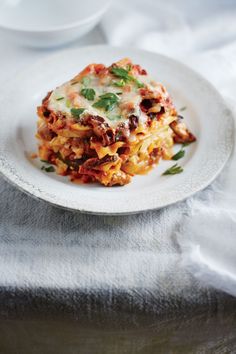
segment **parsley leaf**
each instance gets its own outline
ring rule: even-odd
[[[82,89],[80,93],[87,99],[91,101],[93,101],[95,97],[96,93],[94,90],[94,89],[89,88],[85,88],[83,89]]]
[[[132,78],[128,73],[128,71],[123,68],[119,67],[112,67],[111,69],[111,73],[115,75],[115,76],[120,78],[124,80],[124,81],[128,81],[132,80]]]
[[[182,156],[183,158],[185,154],[185,150],[182,149],[174,155],[172,156],[172,160],[175,160],[176,161],[182,158]]]
[[[120,87],[124,87],[126,83],[124,80],[125,79],[122,79],[118,81],[114,81],[113,84],[115,86]]]
[[[138,88],[140,88],[144,87],[144,84],[138,80],[136,79],[134,79],[134,81],[136,84]]]
[[[59,101],[61,100],[64,99],[64,97],[60,97],[55,100]]]
[[[99,96],[100,99],[92,105],[94,106],[92,107],[104,109],[106,111],[111,111],[118,103],[119,98],[116,94],[112,93],[107,93]]]
[[[174,165],[165,171],[162,175],[173,175],[178,174],[183,172],[183,168],[182,167],[177,165],[176,163],[175,165]]]
[[[91,81],[89,77],[88,76],[84,76],[81,81],[81,82],[84,86],[88,86],[89,85]]]
[[[55,168],[53,166],[49,166],[47,167],[43,166],[42,165],[41,170],[43,170],[47,172],[55,172]]]
[[[135,78],[133,76],[129,75],[129,71],[123,68],[119,67],[112,67],[110,71],[111,71],[112,74],[119,78],[123,80],[123,82],[120,79],[120,85],[122,83],[123,87],[124,86],[122,82],[126,83],[130,81],[131,81],[135,82],[138,87],[139,88],[144,87],[144,84]]]
[[[77,119],[79,118],[82,113],[83,113],[85,109],[83,108],[72,108],[71,111],[72,116]]]

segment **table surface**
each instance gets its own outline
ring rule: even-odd
[[[39,354],[77,353],[90,354],[136,354],[171,353],[175,354],[212,353],[236,353],[236,300],[229,295],[207,292],[205,296],[206,302],[198,306],[190,306],[186,303],[175,303],[176,308],[168,311],[162,311],[168,304],[163,303],[156,307],[157,311],[153,312],[145,303],[142,308],[132,305],[127,294],[102,296],[98,294],[90,295],[74,291],[69,294],[66,298],[61,296],[60,291],[55,291],[40,289],[32,294],[21,289],[0,289],[0,353]]]

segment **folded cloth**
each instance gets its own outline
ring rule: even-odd
[[[235,95],[236,81],[236,40],[236,24],[235,20],[236,6],[230,1],[203,1],[198,1],[196,5],[185,0],[170,1],[166,4],[160,1],[142,1],[136,0],[125,3],[123,1],[115,2],[109,13],[105,17],[102,24],[105,36],[109,44],[116,45],[133,46],[169,55],[182,61],[208,78],[224,96],[233,111],[236,107]],[[212,184],[211,188],[198,194],[185,203],[185,216],[180,215],[177,224],[181,225],[180,230],[176,235],[180,247],[182,264],[200,279],[220,289],[236,295],[236,188],[235,184],[236,170],[236,152],[234,151],[228,164],[221,176]],[[177,205],[168,211],[170,218],[172,213],[176,215]],[[175,231],[173,227],[165,234],[168,238]],[[166,249],[163,244],[162,252]]]

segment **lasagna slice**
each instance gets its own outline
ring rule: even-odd
[[[106,186],[123,185],[129,183],[133,175],[146,173],[162,159],[170,159],[173,155],[172,148],[174,143],[193,142],[195,138],[184,124],[181,116],[179,116],[165,87],[148,76],[146,71],[139,66],[132,63],[130,59],[125,58],[107,67],[102,64],[90,64],[71,80],[48,93],[38,108],[38,127],[36,136],[39,140],[39,156],[41,160],[46,161],[56,166],[57,173],[61,175],[69,175],[72,181],[85,182],[98,182]]]

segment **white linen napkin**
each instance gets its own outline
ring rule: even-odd
[[[165,2],[148,0],[144,1],[138,0],[126,2],[117,0],[103,21],[102,25],[108,44],[132,46],[158,52],[177,58],[198,71],[215,85],[225,98],[233,111],[236,107],[235,95],[236,83],[236,5],[231,1],[198,1],[197,5],[192,2],[181,0]],[[230,293],[236,295],[236,157],[236,151],[234,151],[231,158],[224,171],[208,190],[198,194],[186,203],[187,210],[185,216],[180,221],[181,227],[176,235],[182,254],[182,264],[190,270],[198,277],[205,282]],[[177,205],[172,212],[176,213]]]

